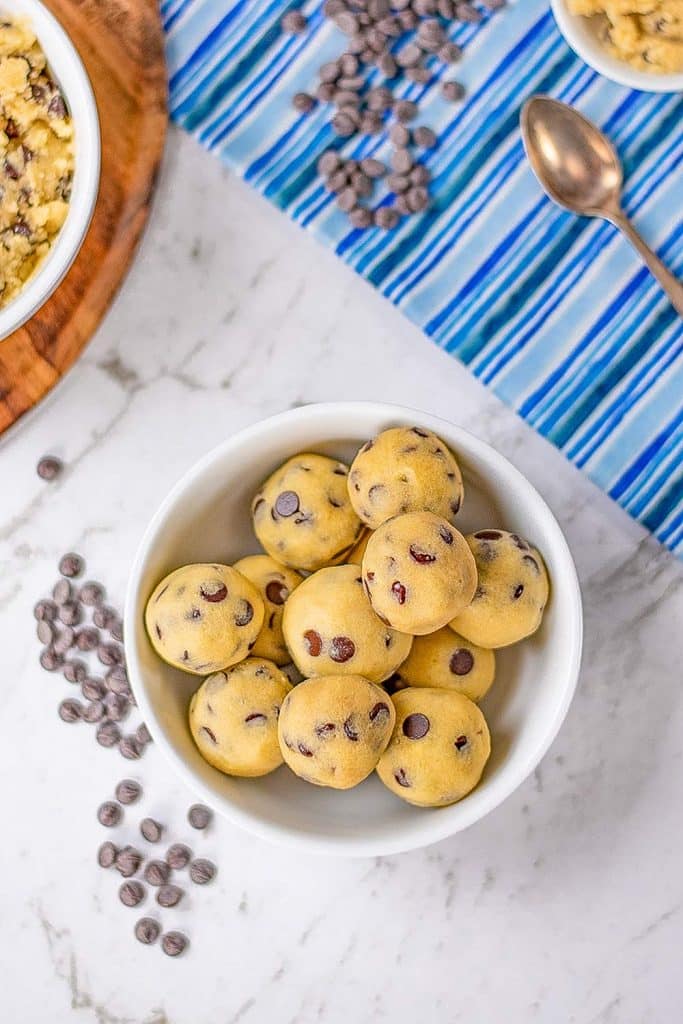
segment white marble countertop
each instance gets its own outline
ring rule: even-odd
[[[683,878],[681,862],[683,787],[683,568],[550,447],[348,270],[185,139],[173,134],[151,225],[133,270],[96,340],[54,395],[0,443],[0,590],[3,708],[0,718],[0,789],[2,793],[0,1018],[20,1024],[81,1021],[102,1024],[212,1024],[413,1022],[655,1024],[679,1020],[682,1002]],[[587,644],[581,683],[564,728],[538,770],[502,807],[469,831],[421,852],[369,861],[313,859],[265,845],[220,820],[206,835],[182,833],[183,814],[191,799],[153,747],[134,765],[97,746],[91,728],[60,723],[55,708],[70,686],[40,669],[31,607],[54,581],[56,560],[66,549],[80,550],[120,606],[130,562],[147,519],[175,479],[215,442],[247,423],[300,402],[349,398],[385,399],[427,409],[463,424],[499,447],[528,475],[548,500],[566,531],[583,581]],[[147,788],[144,809],[156,814],[220,865],[219,878],[166,917],[191,935],[191,951],[176,961],[133,941],[132,927],[138,915],[117,902],[118,877],[97,868],[94,854],[104,835],[94,812],[124,774],[140,778]],[[63,456],[68,468],[59,483],[45,484],[35,475],[35,463],[48,450]]]

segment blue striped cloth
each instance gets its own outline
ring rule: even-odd
[[[290,103],[295,91],[313,89],[319,64],[340,54],[346,38],[323,18],[320,0],[162,0],[168,42],[171,117],[343,259],[399,307],[440,346],[460,359],[486,384],[672,550],[683,556],[683,324],[625,241],[608,224],[565,214],[543,196],[525,161],[518,125],[520,105],[533,92],[549,93],[577,107],[607,129],[625,162],[625,208],[675,273],[683,276],[683,96],[635,93],[604,80],[574,56],[558,32],[546,0],[518,0],[481,23],[453,28],[452,37],[466,52],[455,73],[468,89],[464,103],[448,104],[436,85],[403,84],[398,94],[421,102],[420,120],[437,130],[441,144],[427,159],[433,175],[433,202],[428,212],[405,220],[395,232],[353,230],[315,173],[318,155],[333,145],[349,156],[389,156],[387,136],[363,137],[341,143],[330,129],[331,108],[320,104],[311,115],[297,115]],[[309,32],[296,38],[282,33],[279,19],[290,7],[300,7],[309,18]],[[454,73],[434,62],[434,79]],[[373,68],[370,83],[382,81]]]

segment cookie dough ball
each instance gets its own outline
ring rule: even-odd
[[[256,640],[264,620],[264,604],[255,586],[236,570],[226,565],[206,564],[193,564],[176,569],[157,585],[146,606],[145,623],[150,640],[157,654],[170,665],[190,673],[203,675],[223,669],[244,659]]]
[[[489,730],[481,710],[465,696],[454,691],[432,688],[409,688],[395,694],[392,698],[396,713],[396,721],[390,743],[378,762],[377,773],[385,786],[408,803],[423,807],[435,807],[453,804],[471,792],[479,781],[490,754],[491,748]]]
[[[274,663],[266,659],[250,657],[226,671],[213,674],[206,679],[191,699],[189,710],[189,725],[194,740],[204,759],[215,768],[229,775],[251,777],[266,775],[283,763],[278,738],[278,719],[281,707],[291,687],[286,677]]]
[[[292,658],[304,676],[333,675],[361,675],[373,682],[380,682],[392,675],[409,654],[413,637],[398,632],[384,624],[373,611],[364,589],[359,566],[343,565],[319,570],[304,581],[286,603],[283,619],[284,637]]]
[[[257,588],[264,603],[265,613],[263,625],[251,652],[254,656],[268,659],[281,666],[292,660],[286,647],[282,630],[282,621],[285,602],[293,590],[302,582],[302,578],[297,572],[282,565],[267,555],[253,555],[243,558],[234,564],[234,568],[252,582]]]
[[[369,540],[372,535],[372,531],[365,530],[355,545],[346,557],[345,562],[348,564],[354,564],[360,567]]]
[[[496,529],[487,529],[469,535],[466,539],[476,561],[479,583],[472,603],[450,621],[451,628],[472,642],[486,648],[498,648],[512,644],[533,634],[540,626],[544,609],[548,599],[549,585],[546,569],[539,552],[517,535]]]
[[[362,564],[363,579],[374,610],[388,625],[405,633],[424,635],[441,628],[470,603],[477,587],[477,576],[474,558],[463,536],[441,517],[429,512],[414,512],[392,518],[378,528],[369,540]]]
[[[253,500],[252,509],[254,528],[258,540],[269,555],[286,566],[297,569],[312,570],[342,561],[358,539],[362,526],[351,505],[347,487],[348,468],[337,460],[316,454],[303,453],[289,460],[269,477]]]
[[[299,777],[314,784],[339,789],[348,789],[358,784],[372,773],[391,736],[395,715],[391,699],[382,688],[358,675],[336,675],[306,680],[290,692],[283,704],[278,725],[281,750],[286,763]]]
[[[430,635],[416,637],[409,656],[399,669],[400,679],[407,685],[419,687],[433,687],[454,690],[476,702],[482,699],[492,685],[495,675],[495,656],[493,651],[476,646],[449,628],[445,627]]]
[[[372,529],[376,529],[389,518],[409,512],[430,511],[453,523],[464,498],[461,472],[455,458],[441,439],[431,432],[420,427],[400,427],[386,430],[362,447],[353,461],[349,476],[349,492],[352,504],[361,520]]]

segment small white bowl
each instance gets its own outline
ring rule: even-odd
[[[551,0],[552,9],[558,26],[568,43],[578,56],[599,73],[618,84],[642,91],[655,92],[676,92],[683,91],[683,72],[667,74],[648,72],[632,68],[626,63],[614,57],[608,53],[599,38],[596,25],[593,19],[571,14],[568,9],[567,0]]]
[[[430,844],[451,835],[477,821],[508,797],[537,765],[554,738],[566,714],[577,682],[582,644],[581,594],[571,554],[556,519],[533,487],[502,455],[464,430],[436,417],[397,406],[362,402],[308,405],[259,422],[223,442],[186,474],[167,497],[146,531],[133,566],[127,594],[124,629],[128,670],[135,698],[157,744],[189,786],[206,802],[254,834],[308,851],[349,856],[390,854]],[[343,792],[317,788],[298,779],[285,767],[259,780],[230,778],[208,765],[196,750],[187,725],[188,701],[201,680],[167,666],[154,653],[143,626],[144,605],[157,582],[173,568],[199,560],[229,563],[258,548],[250,523],[250,500],[265,477],[289,456],[302,451],[326,452],[350,462],[360,445],[386,427],[403,424],[431,428],[453,448],[465,476],[465,501],[459,524],[463,532],[498,525],[528,537],[544,553],[553,589],[540,631],[529,641],[499,652],[497,679],[482,705],[492,732],[492,754],[480,785],[459,804],[436,810],[414,808],[395,797],[373,776],[355,789]]]
[[[89,226],[98,192],[100,171],[100,129],[96,103],[90,81],[77,51],[59,22],[39,0],[0,0],[0,13],[28,18],[46,57],[50,71],[61,88],[74,124],[75,143],[74,174],[70,206],[65,222],[46,258],[16,297],[0,310],[0,341],[27,321],[42,306],[57,287],[77,255]]]

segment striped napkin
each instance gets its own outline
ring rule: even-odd
[[[397,94],[420,102],[420,120],[438,132],[441,144],[427,158],[433,177],[433,202],[426,213],[406,219],[395,232],[353,230],[316,174],[316,161],[325,148],[341,146],[345,155],[389,157],[387,136],[362,137],[341,143],[330,129],[331,108],[321,104],[308,116],[293,111],[292,94],[314,88],[318,66],[342,52],[345,37],[322,16],[322,2],[289,3],[284,0],[163,0],[161,6],[168,39],[171,117],[301,225],[307,228],[399,307],[440,346],[469,365],[469,369],[673,551],[683,558],[683,323],[626,243],[609,224],[565,214],[543,196],[526,163],[519,132],[519,107],[532,92],[548,93],[576,106],[608,131],[625,163],[625,209],[674,272],[683,277],[683,96],[633,92],[606,81],[575,57],[558,32],[547,0],[516,0],[478,24],[454,27],[452,37],[466,52],[456,69],[434,65],[435,84],[403,84]],[[467,87],[466,101],[456,105],[444,101],[435,79],[453,72]],[[280,18],[290,8],[302,8],[310,21],[306,34],[294,37],[281,33]],[[381,84],[377,69],[371,69],[370,84]]]

